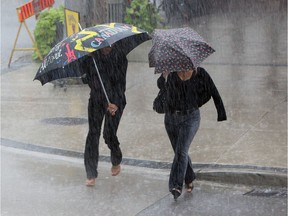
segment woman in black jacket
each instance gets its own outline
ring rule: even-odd
[[[205,69],[198,67],[197,70],[193,70],[169,73],[166,78],[164,74],[157,79],[157,84],[160,89],[165,88],[167,89],[166,95],[165,120],[165,128],[172,146],[174,153],[174,157],[170,173],[169,182],[169,190],[173,195],[175,200],[181,195],[184,181],[188,192],[192,192],[193,188],[193,181],[195,180],[196,176],[193,170],[191,160],[188,154],[190,146],[194,137],[198,130],[200,123],[200,113],[199,108],[212,97],[218,113],[218,121],[223,121],[227,119],[225,109],[222,100],[216,87],[213,81]]]

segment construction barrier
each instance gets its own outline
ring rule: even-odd
[[[17,14],[20,24],[13,47],[10,57],[8,65],[9,68],[13,55],[15,51],[37,51],[38,55],[41,60],[43,59],[38,49],[35,41],[25,21],[25,20],[34,15],[37,17],[41,11],[47,8],[52,7],[55,2],[54,0],[33,0],[17,8],[16,9]],[[33,48],[16,48],[17,41],[20,33],[21,28],[24,23],[24,25],[33,44]]]
[[[22,22],[26,19],[34,15],[35,15],[41,11],[49,7],[53,7],[51,6],[56,2],[53,0],[39,0],[35,1],[31,1],[21,6],[16,9],[17,11],[19,21]]]

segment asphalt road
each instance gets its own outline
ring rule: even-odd
[[[164,216],[186,216],[190,215],[199,216],[287,216],[287,202],[286,191],[273,188],[259,188],[236,185],[219,184],[197,181],[192,194],[185,193],[175,202],[166,189],[168,177],[168,170],[164,171],[137,167],[123,166],[121,175],[116,177],[110,177],[110,163],[100,162],[99,169],[101,176],[97,180],[97,187],[87,188],[83,183],[83,175],[82,160],[73,158],[56,156],[4,147],[1,147],[1,197],[2,201],[1,216],[40,216],[60,215],[78,216],[82,215],[109,216]]]

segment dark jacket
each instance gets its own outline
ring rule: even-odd
[[[216,120],[221,121],[227,120],[225,108],[223,102],[219,93],[212,79],[208,73],[204,68],[198,67],[197,69],[197,73],[193,75],[191,79],[185,82],[189,84],[189,97],[192,97],[187,100],[189,103],[186,107],[187,109],[196,108],[200,107],[209,101],[212,96],[218,115]],[[167,83],[165,83],[165,79],[162,75],[158,78],[157,83],[159,89],[167,88],[167,95],[166,104],[167,102],[166,112],[170,112],[173,113],[177,107],[181,107],[179,100],[175,104],[175,101],[170,101],[176,99],[174,98],[179,98],[179,93],[181,90],[177,89],[181,86],[174,86],[177,85],[177,76],[176,72],[168,75]],[[185,107],[183,104],[182,107]]]
[[[93,53],[100,75],[105,88],[109,99],[111,103],[115,104],[119,107],[124,107],[126,104],[126,99],[125,95],[126,87],[126,74],[128,65],[128,61],[125,54],[118,50],[113,49],[109,55],[105,56],[98,52]],[[106,98],[100,83],[94,63],[91,57],[90,57],[83,62],[83,74],[86,74],[85,78],[81,78],[83,82],[88,84],[91,90],[90,93],[90,99],[98,103],[102,104],[106,104],[107,102]]]
[[[217,121],[222,121],[227,120],[227,118],[225,108],[223,102],[219,93],[212,79],[208,73],[204,68],[199,67],[198,66],[196,75],[195,75],[194,79],[196,83],[196,89],[198,98],[197,99],[198,106],[200,107],[204,104],[210,100],[211,96],[212,96],[214,103],[215,106],[218,114]]]

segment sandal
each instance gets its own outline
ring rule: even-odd
[[[179,189],[173,188],[171,192],[173,196],[175,201],[176,201],[179,196],[181,195],[181,191]]]
[[[194,186],[192,182],[188,184],[186,184],[186,188],[188,193],[191,193],[194,188]]]

